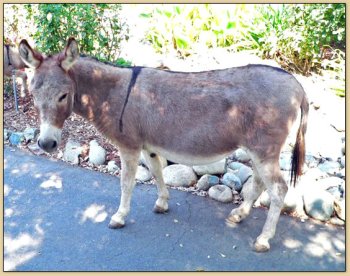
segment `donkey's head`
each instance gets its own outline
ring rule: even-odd
[[[27,65],[35,69],[34,75],[29,87],[34,99],[34,104],[40,115],[40,135],[38,141],[39,147],[48,152],[54,151],[60,142],[62,129],[64,122],[70,115],[73,108],[75,88],[75,82],[69,71],[79,57],[78,45],[74,38],[70,38],[64,50],[59,54],[52,56],[46,57],[35,50],[33,50],[26,40],[22,40],[19,46],[19,52],[22,59]]]

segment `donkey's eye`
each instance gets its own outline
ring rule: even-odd
[[[61,102],[66,98],[68,94],[67,93],[63,95],[59,98],[59,102]]]

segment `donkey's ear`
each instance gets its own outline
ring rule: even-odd
[[[24,39],[20,42],[19,47],[19,52],[20,56],[24,63],[30,67],[34,68],[38,68],[43,60],[44,59],[42,55],[38,52],[32,49],[27,40]]]
[[[78,44],[74,38],[72,36],[68,41],[66,46],[64,50],[63,57],[61,61],[61,67],[66,71],[68,71],[74,64],[78,58],[79,56]]]

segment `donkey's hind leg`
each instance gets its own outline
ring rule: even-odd
[[[242,203],[239,207],[232,210],[226,221],[229,224],[242,222],[241,221],[248,216],[254,203],[256,200],[261,194],[264,188],[263,181],[262,183],[261,179],[255,169],[253,180],[249,179],[248,180],[243,187],[242,192],[243,197],[244,201]]]
[[[274,158],[274,160],[259,162],[257,166],[258,172],[265,185],[267,189],[268,194],[271,200],[271,202],[266,221],[264,225],[263,229],[260,235],[258,236],[254,246],[257,252],[264,252],[270,250],[269,240],[274,237],[277,225],[283,205],[285,196],[287,192],[288,187],[281,173],[279,166],[278,158]]]
[[[140,154],[140,151],[136,151],[122,150],[120,147],[121,167],[121,195],[120,204],[118,210],[112,217],[109,224],[109,228],[122,228],[125,224],[125,218],[128,214],[130,210],[130,206],[132,193],[135,185],[135,176],[137,168],[139,158]]]
[[[143,152],[143,156],[145,157],[147,165],[148,165],[151,172],[155,178],[158,192],[158,198],[156,202],[153,210],[157,213],[163,213],[167,211],[168,210],[168,206],[169,192],[164,182],[162,171],[162,167],[159,156],[153,153],[144,150]]]

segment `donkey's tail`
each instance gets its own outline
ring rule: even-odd
[[[301,108],[301,112],[300,125],[297,133],[296,142],[294,146],[291,163],[291,178],[290,180],[294,187],[299,176],[301,176],[304,163],[305,159],[305,135],[307,127],[307,121],[309,109],[309,103],[305,93],[300,107]]]

